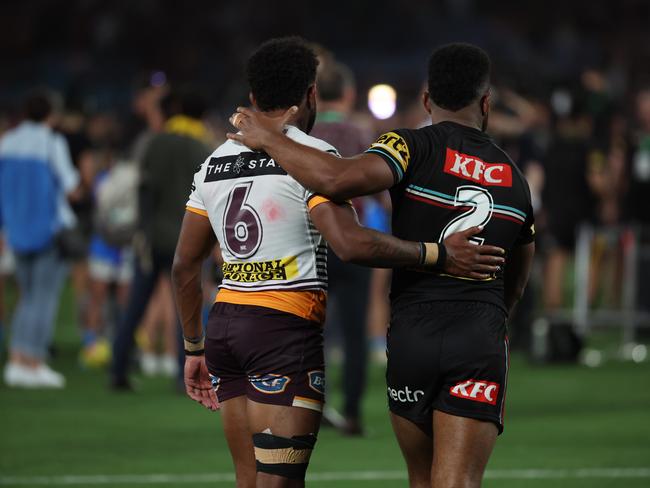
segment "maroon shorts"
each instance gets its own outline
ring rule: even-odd
[[[210,313],[207,327],[205,347],[206,361],[219,402],[244,395],[256,402],[278,405],[301,407],[321,411],[324,401],[325,379],[322,327],[318,324],[289,313],[263,307],[216,302]]]

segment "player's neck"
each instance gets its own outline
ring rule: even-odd
[[[296,127],[305,133],[308,124],[303,121],[307,118],[302,115],[301,110],[300,110],[290,118],[287,121],[287,125],[291,125]],[[278,110],[262,111],[264,114],[274,118],[283,116],[286,113],[287,109],[276,109]]]
[[[455,112],[446,110],[436,106],[432,106],[430,114],[432,124],[436,124],[442,122],[449,121],[472,128],[479,130],[482,130],[482,118],[478,116],[474,107],[467,107]]]

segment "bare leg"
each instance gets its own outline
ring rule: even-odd
[[[90,284],[90,297],[89,304],[86,315],[87,319],[86,326],[88,331],[92,331],[96,334],[103,332],[104,327],[103,314],[109,291],[108,283],[92,278],[89,280]]]
[[[431,475],[433,488],[480,488],[484,471],[496,441],[498,431],[494,423],[451,415],[438,411],[434,411],[433,419],[434,441],[434,451]]]
[[[159,287],[159,300],[163,322],[163,332],[164,350],[166,355],[176,358],[177,348],[176,311],[175,311],[170,277],[167,275],[163,275],[160,280]]]
[[[224,432],[233,461],[235,468],[237,488],[256,488],[256,467],[252,437],[248,422],[247,403],[247,399],[244,395],[220,403],[220,408],[222,419]]]
[[[249,400],[248,405],[249,423],[252,433],[259,433],[270,429],[273,435],[286,438],[311,434],[317,435],[320,424],[322,414],[310,409],[263,404]],[[266,473],[257,472],[257,488],[301,488],[305,486],[304,480],[292,479]]]
[[[544,278],[544,304],[547,311],[554,311],[562,307],[564,300],[563,292],[564,290],[564,280],[566,265],[569,257],[567,252],[559,248],[557,248],[550,252],[545,263]]]
[[[410,488],[429,488],[431,485],[431,471],[433,455],[433,442],[432,438],[426,435],[417,425],[403,417],[391,413],[390,416],[394,432],[407,465]]]

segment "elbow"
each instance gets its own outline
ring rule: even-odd
[[[356,258],[353,248],[349,244],[345,243],[337,243],[337,245],[330,244],[331,249],[333,250],[336,255],[341,261],[345,263],[349,263],[354,262],[355,256]]]
[[[192,273],[193,268],[195,267],[191,261],[184,257],[178,254],[175,254],[173,262],[171,272],[171,276],[174,286],[178,286],[185,281],[184,279],[188,274]]]
[[[345,263],[360,264],[364,262],[365,253],[364,252],[365,246],[360,236],[353,232],[348,232],[342,236],[342,238],[334,245],[331,244],[331,248],[340,260]]]
[[[346,191],[345,184],[345,179],[341,177],[341,173],[336,174],[331,174],[321,179],[321,187],[319,192],[328,197],[333,201],[340,202],[347,200],[349,196]]]

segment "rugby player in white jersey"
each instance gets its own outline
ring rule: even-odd
[[[325,389],[322,327],[326,302],[327,277],[326,242],[345,261],[377,267],[426,267],[480,279],[498,271],[503,262],[501,248],[471,245],[469,239],[479,228],[449,236],[442,245],[407,241],[361,227],[350,204],[333,202],[307,190],[291,177],[268,155],[230,140],[215,150],[196,172],[176,252],[173,273],[176,300],[183,327],[186,349],[185,379],[188,396],[214,411],[220,405],[226,439],[234,461],[238,487],[304,487],[304,477],[319,429]],[[336,154],[336,148],[308,135],[316,116],[315,83],[317,60],[312,50],[299,38],[283,38],[264,43],[251,57],[246,68],[254,107],[271,115],[283,113],[292,105],[300,107],[288,124],[286,135],[297,142]],[[209,319],[205,339],[201,323],[201,264],[218,240],[224,260],[222,283]]]

